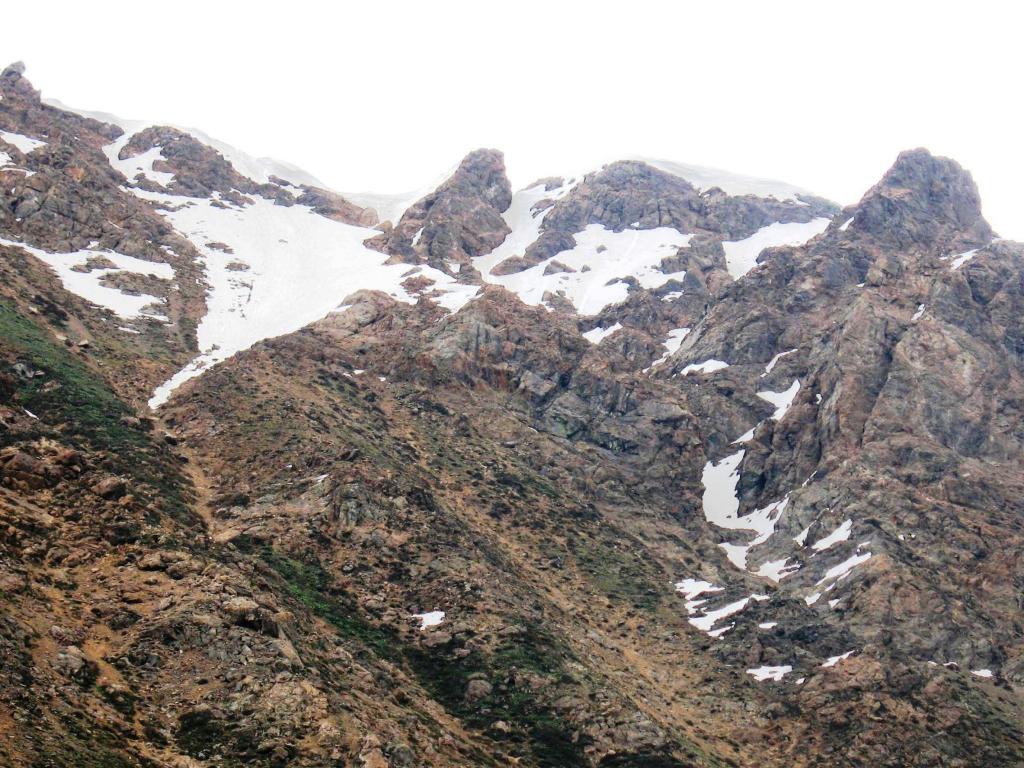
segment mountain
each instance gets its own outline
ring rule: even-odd
[[[994,237],[971,176],[954,161],[911,149],[855,204],[844,208],[790,185],[657,160],[623,159],[574,178],[549,177],[513,191],[498,150],[475,150],[435,186],[411,195],[342,195],[288,164],[256,159],[192,130],[82,113],[42,100],[16,64],[0,74],[0,687],[0,763],[16,766],[533,766],[607,768],[706,766],[1005,766],[1024,764],[1024,506],[1024,246]]]

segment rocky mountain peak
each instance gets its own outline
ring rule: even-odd
[[[503,153],[492,149],[479,149],[467,154],[453,174],[432,193],[419,200],[406,211],[394,229],[368,241],[368,245],[393,256],[397,262],[424,263],[443,271],[451,272],[451,264],[468,265],[471,258],[486,254],[499,245],[510,231],[501,214],[512,204],[512,189],[506,173]]]
[[[38,100],[39,94],[24,75],[26,69],[24,62],[18,61],[9,65],[0,72],[0,92],[11,94],[18,94]]]
[[[511,204],[512,190],[506,172],[503,153],[498,150],[482,148],[471,152],[462,160],[453,176],[441,186],[441,190],[459,188],[466,186],[476,188],[484,199],[490,202],[497,208],[503,211]]]
[[[913,248],[929,251],[946,247],[956,241],[980,244],[989,242],[994,234],[982,215],[980,195],[971,174],[953,160],[932,155],[927,149],[919,148],[902,152],[894,164],[878,183],[867,192],[858,205],[852,226],[857,230],[876,236],[902,249]]]
[[[0,76],[5,78],[12,77],[21,77],[25,71],[25,64],[21,61],[17,61],[5,67]]]

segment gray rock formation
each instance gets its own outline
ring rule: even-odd
[[[502,154],[494,150],[477,150],[463,159],[455,173],[434,192],[410,207],[391,231],[368,241],[368,245],[391,255],[398,261],[412,264],[423,263],[446,272],[452,272],[452,264],[468,266],[471,258],[489,253],[503,241],[510,230],[501,215],[511,204],[511,187],[506,176]]]

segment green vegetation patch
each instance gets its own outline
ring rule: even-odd
[[[571,730],[534,692],[514,683],[515,672],[542,675],[549,679],[566,679],[565,663],[570,657],[569,652],[537,625],[526,625],[521,632],[505,637],[490,654],[474,650],[464,658],[454,659],[450,646],[430,648],[407,644],[392,630],[374,625],[361,616],[353,600],[330,589],[328,575],[318,563],[301,562],[266,546],[259,550],[259,556],[286,582],[288,593],[314,614],[330,623],[342,636],[355,641],[369,653],[404,667],[431,696],[470,727],[484,731],[522,754],[526,764],[554,768],[571,768],[588,765],[583,752],[584,743],[572,741]],[[473,678],[485,679],[494,684],[489,695],[471,703],[466,697],[467,687]],[[493,726],[503,720],[511,729],[506,733],[495,733]]]
[[[161,451],[149,434],[126,423],[124,419],[134,414],[100,376],[72,354],[46,331],[20,314],[10,304],[0,301],[0,352],[43,372],[44,376],[19,381],[15,397],[18,403],[36,415],[46,424],[62,427],[68,440],[77,447],[104,451],[110,454],[116,471],[155,488],[168,511],[184,517],[188,508],[183,496],[183,480],[172,459]]]
[[[387,629],[374,626],[361,616],[353,601],[346,596],[332,593],[329,588],[329,577],[319,564],[309,564],[286,556],[267,546],[260,551],[260,557],[286,582],[288,593],[314,614],[330,623],[344,637],[357,641],[375,656],[394,662],[401,661],[400,644],[396,635]]]

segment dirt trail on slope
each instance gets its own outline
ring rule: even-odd
[[[192,506],[204,522],[208,533],[216,541],[219,530],[218,521],[214,518],[212,500],[214,495],[214,491],[211,479],[205,468],[202,458],[195,450],[184,441],[179,441],[174,447],[176,453],[182,456],[185,460],[183,471],[192,483],[195,496]],[[169,434],[175,434],[174,429],[157,414],[155,415],[164,430]]]

